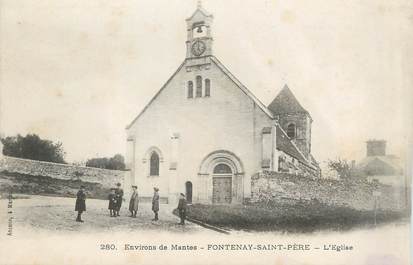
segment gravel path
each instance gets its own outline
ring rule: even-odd
[[[109,216],[108,204],[107,200],[86,199],[86,206],[87,210],[82,216],[84,223],[75,222],[76,212],[74,211],[75,199],[70,198],[24,195],[13,195],[18,197],[18,199],[13,199],[14,232],[18,233],[20,225],[21,227],[29,226],[37,230],[60,231],[65,232],[72,231],[89,233],[111,231],[122,231],[122,232],[142,230],[160,230],[181,233],[188,233],[200,231],[206,229],[193,223],[188,223],[184,226],[178,225],[179,218],[172,214],[173,205],[161,204],[159,215],[160,220],[156,222],[151,221],[153,217],[150,203],[140,203],[137,218],[133,218],[129,217],[128,202],[123,202],[119,217],[114,218]],[[7,204],[7,200],[1,200],[3,208]]]

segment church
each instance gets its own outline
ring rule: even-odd
[[[160,195],[164,202],[175,203],[179,193],[185,193],[188,202],[210,204],[240,204],[249,199],[251,195],[251,176],[264,170],[290,173],[315,178],[320,177],[320,168],[311,153],[311,133],[312,119],[310,113],[301,106],[286,84],[281,91],[267,107],[259,101],[213,54],[213,45],[212,28],[213,17],[199,3],[197,9],[186,21],[187,26],[186,57],[176,71],[130,124],[126,128],[127,141],[126,164],[131,178],[126,182],[137,185],[141,197],[152,197],[154,187],[158,187]]]

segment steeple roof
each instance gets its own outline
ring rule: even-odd
[[[309,115],[308,111],[303,108],[291,91],[287,85],[284,85],[283,89],[280,92],[268,106],[268,109],[275,115],[285,114],[298,113],[305,113]]]
[[[199,0],[197,4],[197,8],[194,12],[190,17],[186,19],[187,21],[191,20],[198,14],[205,17],[211,17],[212,19],[213,15],[211,14],[202,7],[202,2],[200,1]]]

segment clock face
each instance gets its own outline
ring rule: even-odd
[[[192,52],[195,56],[199,56],[203,54],[206,48],[206,47],[205,43],[200,40],[195,41],[192,45]]]

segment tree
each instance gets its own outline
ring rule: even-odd
[[[109,166],[111,169],[120,170],[125,170],[125,161],[124,157],[120,154],[116,154],[115,156],[109,159]]]
[[[338,177],[343,180],[348,180],[359,176],[357,169],[353,166],[347,161],[347,160],[339,158],[336,160],[328,160],[328,164],[327,165],[330,169],[335,171],[338,173]]]
[[[49,140],[41,139],[38,135],[34,134],[28,134],[24,137],[19,134],[16,136],[11,136],[3,138],[1,140],[4,146],[3,149],[3,154],[14,157],[36,160],[59,163],[66,163],[64,159],[65,153],[61,142],[57,142],[55,143]]]
[[[87,159],[86,165],[87,167],[91,167],[107,169],[118,170],[123,170],[125,169],[125,165],[124,158],[121,154],[117,154],[113,157],[109,158],[105,157],[99,158],[92,158],[88,160]]]

